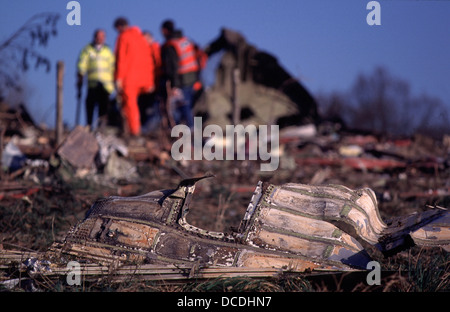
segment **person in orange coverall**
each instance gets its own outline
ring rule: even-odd
[[[125,118],[126,128],[132,136],[137,136],[141,134],[141,127],[140,114],[137,99],[140,94],[153,92],[155,88],[154,77],[154,64],[151,58],[151,48],[138,26],[130,26],[126,18],[120,17],[114,21],[114,27],[119,33],[116,43],[115,51],[116,55],[116,63],[115,80],[117,92],[122,96],[122,112]]]

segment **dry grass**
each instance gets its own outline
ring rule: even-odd
[[[114,283],[107,279],[74,287],[68,285],[64,279],[59,280],[37,279],[32,283],[33,287],[43,291],[95,291],[132,292],[140,291],[177,292],[183,291],[196,292],[256,292],[308,292],[347,291],[370,292],[386,291],[391,292],[425,292],[450,291],[450,261],[448,253],[437,248],[424,248],[415,247],[389,258],[378,257],[374,259],[380,262],[383,272],[381,285],[368,286],[365,279],[367,275],[335,275],[316,277],[306,274],[285,274],[276,278],[221,278],[182,283],[132,281],[124,283]],[[175,187],[181,177],[168,166],[157,169],[141,163],[138,169],[141,173],[142,181],[131,183],[121,182],[110,188],[85,179],[65,181],[55,175],[50,185],[40,186],[41,190],[31,195],[18,199],[5,198],[0,201],[0,243],[5,248],[44,251],[54,242],[62,239],[69,228],[82,218],[95,199],[111,195],[124,195],[129,196],[141,194],[154,190]],[[193,225],[216,231],[226,231],[232,227],[237,227],[244,214],[252,192],[238,187],[256,185],[257,180],[268,180],[275,184],[288,182],[309,183],[320,168],[281,169],[268,175],[262,175],[251,162],[241,162],[237,164],[233,162],[207,163],[197,162],[190,166],[181,168],[187,175],[195,176],[210,171],[215,172],[216,178],[204,180],[198,186],[188,219]],[[376,173],[351,171],[341,168],[335,168],[327,173],[325,183],[334,183],[343,184],[353,188],[370,186],[379,194],[388,191],[393,199],[389,201],[380,200],[380,211],[383,217],[406,214],[424,208],[426,204],[448,206],[450,201],[449,197],[403,199],[398,195],[405,190],[433,186],[447,178],[450,172],[423,174],[418,179],[398,180],[398,173]],[[24,284],[15,290],[22,290],[27,287],[24,279]]]

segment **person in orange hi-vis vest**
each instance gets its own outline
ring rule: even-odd
[[[194,44],[182,34],[181,30],[175,28],[173,20],[165,20],[161,26],[161,31],[166,40],[161,49],[162,75],[163,84],[167,86],[166,94],[164,94],[165,98],[172,98],[173,102],[170,103],[169,108],[172,112],[174,121],[177,125],[183,122],[190,128],[194,127],[192,110],[194,95],[194,85],[198,79],[199,67]]]
[[[141,134],[141,127],[140,114],[137,100],[139,95],[143,93],[149,93],[154,91],[155,86],[153,72],[154,74],[153,62],[151,58],[151,48],[138,26],[129,26],[127,18],[119,17],[114,21],[114,27],[119,33],[116,43],[115,51],[116,55],[116,63],[115,80],[117,92],[122,96],[122,111],[124,115],[127,129],[131,135],[137,136]]]

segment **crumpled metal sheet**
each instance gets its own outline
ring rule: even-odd
[[[448,210],[442,209],[432,209],[421,214],[399,218],[391,222],[384,222],[380,217],[375,196],[371,189],[352,190],[343,186],[314,186],[290,183],[279,186],[259,182],[255,190],[244,217],[238,229],[230,234],[209,231],[192,226],[186,220],[196,183],[204,177],[184,180],[175,189],[161,190],[134,197],[110,197],[96,201],[84,219],[70,231],[62,243],[54,245],[50,251],[72,255],[102,262],[172,264],[198,263],[208,265],[260,268],[287,268],[298,271],[313,269],[346,270],[352,268],[365,268],[371,257],[361,244],[362,240],[374,246],[387,255],[409,246],[412,240],[415,244],[448,247],[450,239]]]
[[[442,213],[439,217],[435,218],[429,223],[415,230],[411,234],[411,238],[417,245],[442,247],[444,249],[448,252],[450,252],[450,213],[447,211]]]

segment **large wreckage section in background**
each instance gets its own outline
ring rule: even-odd
[[[240,33],[224,28],[218,38],[209,44],[205,51],[210,56],[223,51],[220,63],[216,71],[215,83],[213,87],[207,90],[201,100],[197,101],[195,109],[197,115],[204,116],[207,123],[216,124],[222,126],[239,123],[256,125],[263,124],[268,125],[277,123],[281,127],[318,122],[317,104],[314,99],[299,81],[293,77],[280,65],[275,57],[268,53],[260,51],[254,46],[249,44]]]
[[[96,201],[85,218],[70,231],[63,242],[54,244],[47,254],[52,256],[73,255],[77,260],[86,259],[102,263],[140,264],[221,266],[226,267],[287,269],[300,272],[307,270],[348,270],[354,268],[365,269],[371,258],[367,249],[363,248],[362,243],[375,247],[387,256],[415,244],[442,247],[449,251],[450,241],[450,217],[447,210],[436,208],[421,213],[395,219],[385,223],[380,217],[375,196],[371,189],[352,190],[342,186],[312,186],[300,184],[285,184],[280,186],[259,182],[239,228],[229,233],[213,232],[194,227],[187,222],[186,217],[189,211],[196,182],[202,178],[182,180],[176,189],[155,191],[141,196],[131,197],[110,197]]]

